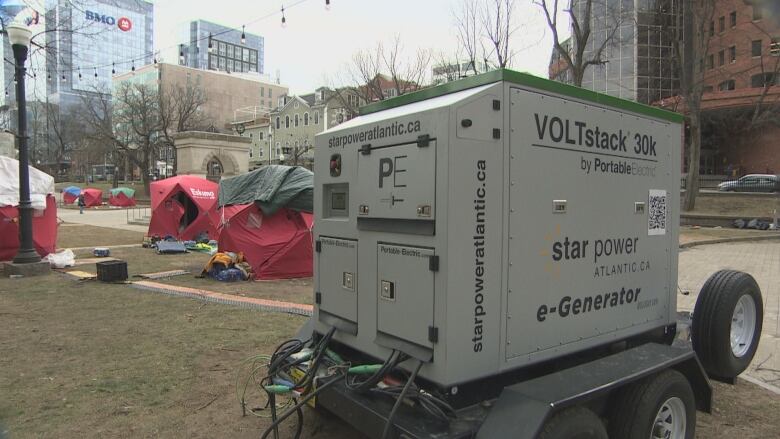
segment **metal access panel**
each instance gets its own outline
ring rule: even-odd
[[[670,282],[677,252],[671,212],[677,205],[680,133],[679,125],[513,87],[510,92],[512,133],[510,141],[508,284],[506,327],[506,359],[513,364],[531,363],[577,351],[612,340],[625,338],[669,323],[670,310],[676,309],[675,285]]]
[[[358,270],[358,243],[354,240],[325,237],[319,239],[320,250],[317,254],[318,274],[317,290],[320,294],[320,309],[332,315],[356,324],[358,320],[357,308],[358,304],[357,280]]]
[[[377,328],[380,332],[394,336],[421,346],[430,347],[429,328],[433,326],[434,304],[434,273],[431,269],[431,257],[435,256],[432,249],[385,244],[378,244],[377,251],[378,274],[377,279]]]
[[[423,142],[417,142],[393,146],[364,148],[358,155],[357,184],[353,191],[358,205],[358,218],[398,219],[411,220],[431,220],[435,218],[436,162],[436,140],[427,140]]]

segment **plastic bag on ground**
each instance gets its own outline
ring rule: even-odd
[[[70,267],[75,265],[75,256],[71,249],[66,249],[56,253],[50,253],[43,259],[48,261],[53,268],[61,268]]]

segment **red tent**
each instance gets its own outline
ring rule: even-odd
[[[46,210],[35,210],[33,216],[33,243],[38,253],[42,257],[55,252],[57,233],[57,219],[56,200],[53,195],[46,195]],[[5,206],[0,208],[0,261],[12,260],[18,251],[19,245],[18,210],[16,206]]]
[[[255,279],[275,279],[311,277],[313,268],[313,248],[311,231],[313,219],[312,214],[284,208],[277,210],[272,216],[265,216],[255,203],[249,204],[227,206],[223,208],[224,219],[221,225],[218,238],[220,251],[242,252],[255,273]]]
[[[131,207],[136,205],[136,201],[134,196],[135,190],[128,188],[114,188],[116,189],[111,189],[108,202],[111,206],[122,207]]]
[[[182,240],[190,240],[205,231],[210,239],[215,239],[217,235],[216,225],[219,220],[216,210],[217,202],[218,184],[197,176],[182,175],[150,183],[152,215],[147,235],[164,237],[169,235]]]
[[[99,189],[91,188],[87,188],[82,191],[84,198],[85,203],[85,207],[91,207],[100,206],[102,203],[102,191]]]

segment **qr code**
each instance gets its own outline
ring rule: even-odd
[[[649,197],[648,228],[648,234],[653,235],[661,235],[666,233],[667,215],[667,200],[666,191],[651,190]]]

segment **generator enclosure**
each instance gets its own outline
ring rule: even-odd
[[[508,70],[499,70],[363,107],[360,116],[324,131],[316,137],[314,169],[315,197],[314,325],[320,334],[336,326],[335,341],[383,360],[396,348],[426,362],[419,375],[439,385],[448,386],[487,377],[635,336],[676,322],[680,173],[683,134],[680,115]]]

